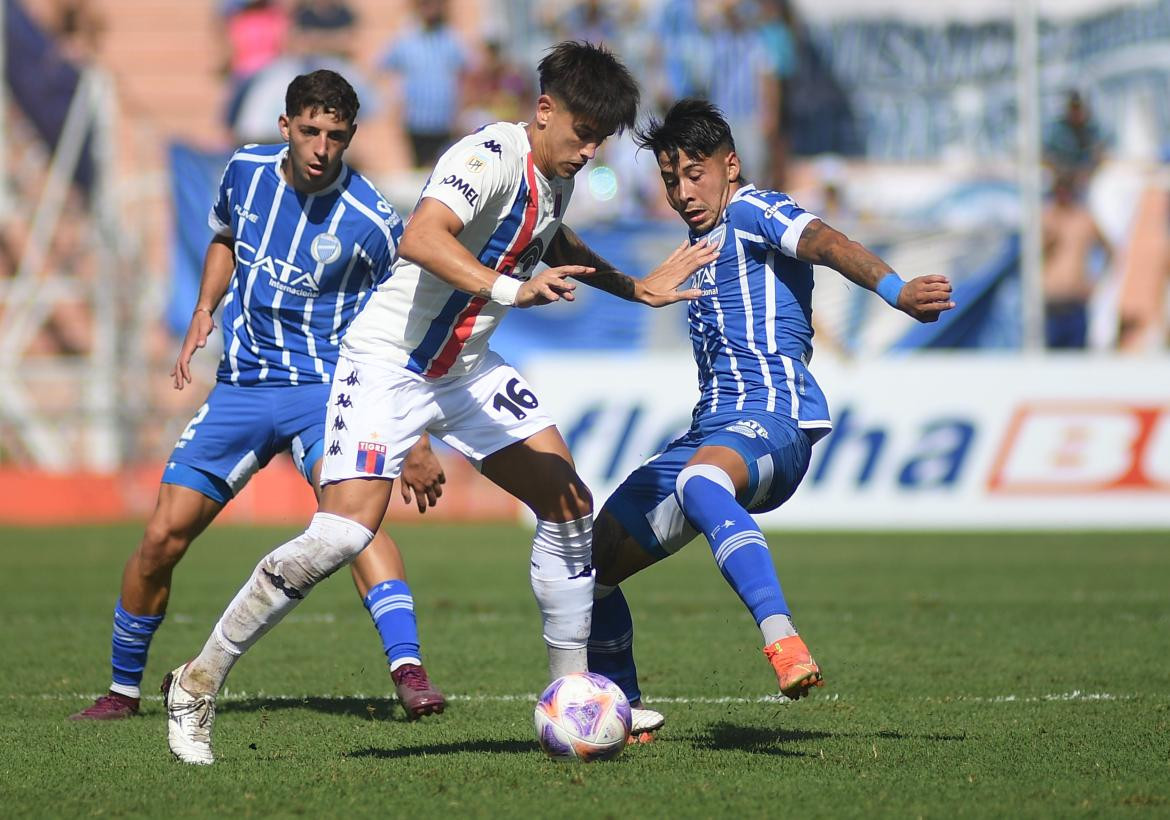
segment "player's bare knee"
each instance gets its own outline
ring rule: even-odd
[[[152,520],[147,526],[135,556],[137,563],[142,574],[148,577],[161,573],[169,573],[183,557],[192,540],[185,530],[172,527],[169,522]]]
[[[587,487],[574,472],[561,484],[562,489],[549,501],[547,514],[537,513],[539,518],[550,520],[572,521],[587,517],[593,517],[593,496]]]

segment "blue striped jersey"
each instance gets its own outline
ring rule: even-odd
[[[209,214],[209,224],[218,234],[233,237],[236,265],[221,316],[225,345],[217,376],[218,381],[241,385],[326,383],[332,378],[341,336],[374,287],[388,277],[403,230],[401,218],[369,181],[344,164],[335,183],[315,194],[302,194],[286,183],[280,168],[287,145],[249,145],[237,151],[228,163],[220,183],[218,197]]]
[[[699,376],[700,398],[694,412],[695,421],[705,415],[740,410],[753,410],[788,415],[817,438],[831,428],[826,398],[806,367],[812,352],[812,266],[795,258],[797,244],[806,225],[817,218],[801,208],[785,194],[745,185],[736,191],[716,226],[704,236],[691,235],[692,243],[704,238],[720,249],[716,261],[695,273],[692,286],[703,290],[703,295],[689,304],[690,335]]]

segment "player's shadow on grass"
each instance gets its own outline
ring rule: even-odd
[[[469,740],[456,743],[448,743],[382,748],[365,748],[349,753],[345,756],[359,758],[394,759],[412,757],[423,754],[428,755],[455,754],[470,752],[513,753],[531,754],[536,747],[532,740]]]
[[[388,720],[399,722],[406,722],[407,718],[396,700],[389,698],[373,698],[369,699],[348,697],[334,698],[315,697],[297,698],[269,698],[258,697],[238,700],[228,700],[217,704],[217,713],[238,712],[271,712],[295,709],[305,709],[326,714],[355,717],[359,719]]]
[[[819,731],[792,730],[747,726],[722,721],[710,725],[705,733],[694,737],[693,746],[699,750],[721,750],[734,749],[759,754],[767,754],[781,756],[815,756],[816,752],[799,750],[793,747],[808,741],[821,740],[832,737],[831,733]]]

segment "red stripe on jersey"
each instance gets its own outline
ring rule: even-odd
[[[520,228],[515,239],[496,267],[502,273],[508,273],[512,271],[520,255],[527,247],[532,237],[537,219],[538,196],[535,175],[534,161],[531,152],[527,156],[525,176],[528,188],[528,198]]]
[[[476,296],[460,313],[450,336],[441,351],[432,361],[424,376],[431,378],[441,377],[449,371],[472,332],[476,320],[487,300]],[[512,244],[495,267],[503,275],[511,271],[520,255],[527,247],[533,235],[537,219],[538,196],[536,185],[534,164],[531,152],[527,156],[525,175],[528,187],[528,196],[521,225]]]
[[[487,300],[475,296],[459,315],[453,331],[437,357],[433,359],[431,365],[423,375],[430,378],[436,378],[446,374],[456,359],[460,351],[471,334],[476,320]]]

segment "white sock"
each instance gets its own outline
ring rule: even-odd
[[[188,666],[183,678],[179,682],[182,687],[193,694],[218,694],[230,671],[240,655],[230,651],[224,646],[219,637],[219,624],[217,623],[199,655]]]
[[[317,513],[304,533],[279,547],[261,560],[249,580],[237,593],[219,620],[200,654],[188,666],[181,684],[188,691],[198,694],[218,694],[234,662],[300,602],[318,582],[353,560],[372,539],[372,533],[356,522],[331,514]]]
[[[530,576],[533,591],[542,615],[543,636],[548,648],[549,672],[551,680],[570,673],[587,671],[587,645],[591,624],[594,583],[594,573],[590,564],[592,543],[592,515],[574,521],[559,523],[538,520],[532,548]]]
[[[760,623],[759,627],[763,636],[764,645],[768,646],[783,638],[798,635],[789,615],[778,614],[767,617]]]
[[[587,647],[569,649],[556,647],[551,644],[547,646],[548,651],[549,681],[555,680],[568,674],[584,672],[588,672],[587,655]]]

